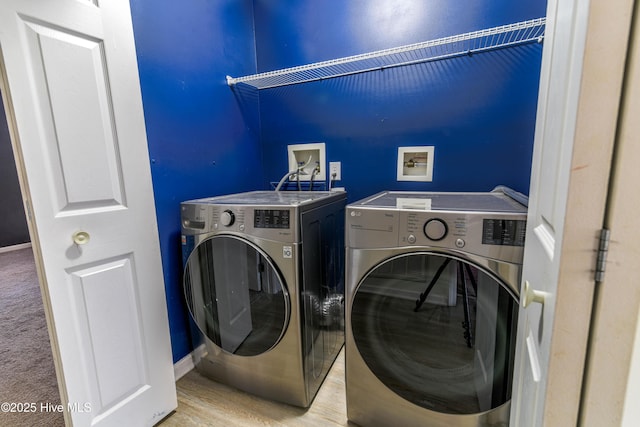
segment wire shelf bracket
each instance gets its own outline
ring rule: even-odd
[[[471,32],[393,48],[273,71],[240,77],[226,77],[228,86],[244,83],[258,89],[265,89],[316,81],[397,67],[434,61],[531,43],[539,43],[543,41],[546,21],[544,17]]]

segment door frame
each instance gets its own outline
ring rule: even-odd
[[[640,7],[636,6],[629,16],[633,16],[620,110],[604,224],[611,234],[604,278],[596,287],[579,425],[588,426],[615,425],[628,426],[636,425],[640,417],[640,409],[637,404],[640,399],[640,300],[640,291],[637,286],[640,270],[637,256],[640,251],[640,230],[637,224],[637,209],[640,202],[640,197],[635,186],[640,180],[640,171],[637,167],[637,162],[640,157],[640,126],[637,121],[640,111]]]
[[[582,287],[588,281],[593,287],[592,272],[576,271],[570,267],[572,255],[584,257],[588,250],[595,266],[595,248],[599,236],[592,230],[573,237],[568,233],[565,243],[573,249],[565,249],[568,256],[564,257],[561,284],[562,293],[558,295],[556,324],[553,329],[561,335],[555,341],[554,351],[567,351],[566,356],[555,358],[549,373],[550,379],[546,400],[550,413],[550,420],[559,421],[578,413],[583,371],[583,363],[576,363],[587,350],[587,337],[591,312],[575,316],[576,295],[580,302],[587,302],[591,299],[589,287]],[[631,0],[626,0],[624,5],[615,7],[604,0],[593,0],[590,7],[590,19],[587,37],[588,48],[585,54],[585,69],[591,72],[583,74],[583,87],[593,86],[589,90],[591,100],[581,100],[586,124],[584,137],[590,140],[596,139],[594,133],[606,139],[615,136],[619,96],[616,100],[607,87],[616,83],[602,78],[603,68],[610,76],[612,63],[606,59],[611,55],[616,66],[620,63],[621,49],[625,48],[622,56],[626,58],[626,35],[631,20],[629,11],[633,4]],[[13,116],[10,89],[7,85],[1,49],[0,52],[0,81],[24,205],[48,324],[52,321],[42,269],[38,233],[30,217],[30,195],[28,183],[25,176],[20,146]],[[607,182],[601,179],[602,175],[592,173],[587,159],[574,159],[572,171],[578,179],[572,180],[572,187],[584,189],[570,194],[568,214],[569,224],[571,219],[580,218],[585,207],[598,205],[597,201],[588,200],[592,186],[600,188],[607,186]],[[65,391],[64,379],[60,376],[60,365],[57,339],[52,329],[48,328],[59,389],[63,405],[68,401]],[[616,248],[637,248],[640,233],[634,231]],[[610,258],[609,266],[611,274],[608,281],[613,282],[614,270],[628,276],[631,271],[614,264],[614,259]],[[590,349],[592,356],[606,347],[597,337],[591,341]],[[617,183],[618,191],[631,193],[633,189],[630,181],[621,181]],[[621,344],[622,348],[608,347],[610,353],[617,349],[633,352],[633,339]],[[604,368],[603,363],[591,357],[589,370],[592,374],[599,368]],[[590,404],[589,385],[586,381],[583,404]],[[640,326],[637,322],[626,331],[631,338]],[[579,331],[579,337],[569,338],[574,331]],[[589,420],[589,412],[583,412],[584,419]],[[612,111],[616,111],[615,120],[610,116]],[[65,411],[65,422],[69,423],[68,415]],[[595,329],[601,319],[596,319]],[[591,155],[596,156],[603,154],[599,152]],[[577,229],[583,224],[575,224]],[[616,312],[614,307],[609,313]]]
[[[2,49],[0,45],[0,91],[2,95],[12,148],[14,155],[20,190],[22,196],[29,234],[31,242],[30,244],[33,252],[38,281],[42,299],[57,383],[61,402],[64,408],[68,407],[69,400],[64,379],[57,336],[54,328],[50,327],[53,323],[53,315],[44,272],[39,238],[35,223],[32,219],[30,201],[30,193],[25,171],[24,162],[15,119],[11,95],[5,68]],[[72,425],[71,417],[68,411],[63,411],[65,425]]]
[[[572,156],[563,242],[556,302],[548,375],[548,385],[545,400],[543,425],[578,425],[594,294],[596,285],[594,276],[600,235],[605,213],[614,143],[617,129],[633,4],[632,0],[617,1],[615,8],[606,0],[593,0],[589,2],[582,71],[577,77],[580,81],[573,152]]]
[[[574,103],[573,116],[565,118],[564,125],[572,139],[562,142],[574,145],[568,152],[567,166],[568,186],[566,199],[557,203],[566,203],[558,267],[557,289],[548,297],[549,309],[553,309],[554,317],[552,323],[548,318],[544,326],[551,329],[550,349],[543,357],[548,359],[547,370],[543,373],[546,383],[538,392],[537,398],[542,406],[539,424],[533,419],[528,425],[578,425],[595,287],[594,273],[600,234],[605,214],[613,149],[618,121],[633,1],[624,0],[613,5],[606,0],[574,1],[572,6],[566,4],[572,0],[549,1],[548,23],[559,20],[579,22],[579,26],[570,34],[564,34],[564,41],[555,37],[545,41],[550,49],[557,43],[571,46],[569,53],[576,61],[564,73],[570,76],[571,89],[569,102]],[[525,395],[523,402],[512,401],[512,412],[522,405],[532,404]],[[562,3],[562,15],[557,9],[558,3]]]

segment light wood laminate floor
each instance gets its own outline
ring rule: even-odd
[[[305,409],[270,401],[245,393],[233,388],[210,380],[200,375],[196,370],[192,370],[177,382],[178,409],[161,423],[159,427],[212,426],[315,426],[319,427],[334,426],[346,426],[355,427],[356,424],[348,422],[346,414],[346,406],[344,372],[344,347],[336,360],[310,407]]]

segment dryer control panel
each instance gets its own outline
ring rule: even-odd
[[[366,249],[407,247],[406,246],[452,250],[478,255],[486,258],[518,263],[522,260],[526,227],[526,214],[502,213],[416,210],[372,209],[347,206],[347,228],[349,247]]]
[[[490,245],[520,246],[524,246],[524,243],[526,231],[526,220],[508,219],[496,219],[491,218],[487,219],[483,219],[483,226],[482,243]]]
[[[526,226],[526,216],[506,213],[482,213],[448,212],[414,212],[400,211],[399,216],[398,245],[417,245],[456,249],[490,258],[516,261],[522,259]]]

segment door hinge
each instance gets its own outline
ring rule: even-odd
[[[29,200],[25,200],[24,206],[26,207],[26,213],[27,219],[30,223],[32,220],[31,205]]]
[[[602,282],[604,279],[610,238],[610,230],[603,228],[600,233],[599,245],[597,253],[597,256],[595,272],[595,282]]]

